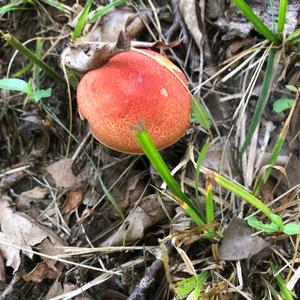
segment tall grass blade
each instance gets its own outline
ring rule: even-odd
[[[262,89],[260,94],[258,100],[253,117],[250,124],[249,129],[246,135],[245,141],[240,150],[241,155],[242,154],[250,143],[255,130],[258,125],[260,121],[267,102],[270,92],[275,71],[275,61],[276,49],[272,48],[271,48],[268,59],[268,61],[266,69],[262,86]]]
[[[280,0],[279,12],[278,21],[278,34],[281,34],[283,32],[286,20],[286,16],[288,0]]]
[[[201,217],[199,212],[188,198],[183,192],[175,180],[162,157],[161,156],[154,143],[147,131],[141,123],[134,129],[133,133],[139,144],[152,165],[157,171],[163,180],[164,180],[174,196],[176,197],[176,201],[179,202],[180,206],[187,212],[197,225],[201,226],[205,224],[204,223]]]
[[[209,112],[207,110],[204,105],[193,96],[192,97],[192,115],[193,117],[204,129],[209,130],[211,129],[212,123]]]
[[[52,78],[57,81],[64,83],[65,83],[65,81],[63,77],[62,77],[52,68],[41,59],[37,57],[34,53],[25,46],[17,39],[11,34],[0,31],[0,34],[8,43],[9,44],[16,49],[25,56],[27,57],[40,67],[40,68]]]
[[[71,9],[66,5],[57,0],[40,0],[40,1],[57,9],[65,13],[66,14],[70,14]]]
[[[35,90],[39,90],[40,88],[40,79],[41,67],[36,64],[35,63],[33,70],[33,76],[34,88]],[[38,38],[36,43],[36,47],[35,54],[40,60],[42,56],[43,46],[43,40],[40,38]]]
[[[261,33],[264,37],[270,41],[275,43],[279,41],[279,39],[264,23],[255,13],[247,3],[243,0],[232,0],[233,3],[241,10],[243,14],[253,25],[257,31]]]
[[[88,17],[89,12],[92,4],[93,2],[93,0],[88,0],[85,5],[79,17],[74,30],[72,33],[72,38],[75,39],[80,37],[82,31]]]
[[[297,94],[293,107],[291,109],[282,129],[273,149],[269,159],[268,162],[268,167],[265,171],[261,178],[257,181],[257,183],[254,188],[254,194],[258,194],[259,193],[261,188],[267,181],[271,173],[271,171],[277,160],[278,156],[280,153],[287,134],[292,117],[295,110],[298,104],[299,104],[300,98],[299,94]]]
[[[16,10],[27,10],[31,8],[26,7],[27,2],[28,3],[32,3],[32,1],[25,0],[21,0],[19,1],[15,1],[11,3],[5,5],[1,7],[0,8],[0,15],[2,15],[11,11]]]
[[[97,21],[103,16],[116,7],[126,3],[129,0],[117,0],[108,4],[101,8],[96,10],[91,16],[90,19],[91,23],[93,23]]]
[[[212,179],[222,187],[228,191],[229,191],[233,193],[237,196],[241,198],[251,205],[255,207],[259,210],[267,217],[273,222],[281,229],[283,228],[283,223],[281,219],[276,215],[276,218],[275,216],[272,212],[267,205],[266,205],[261,201],[254,195],[246,190],[242,187],[236,183],[231,181],[223,176],[215,172],[202,167],[201,168],[201,172]]]
[[[203,146],[198,157],[196,164],[195,184],[195,193],[196,203],[198,204],[200,203],[199,192],[199,188],[200,172],[200,168],[205,157],[208,147],[208,143],[206,142]]]
[[[293,42],[294,39],[299,38],[300,34],[300,28],[296,30],[287,37],[286,41],[291,42]]]
[[[213,197],[212,186],[212,182],[211,178],[208,177],[207,179],[206,188],[206,222],[209,224],[214,223],[215,220],[214,215],[214,206]],[[212,238],[215,236],[215,229],[213,228],[209,229],[208,230],[208,236]]]
[[[294,299],[293,294],[287,287],[285,282],[281,275],[276,273],[279,272],[273,263],[271,266],[273,274],[274,275],[281,292],[281,294],[285,300],[292,300]]]

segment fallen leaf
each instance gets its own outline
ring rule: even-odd
[[[221,245],[219,249],[219,255],[222,260],[238,260],[250,258],[254,255],[258,253],[265,248],[269,246],[269,243],[262,238],[258,236],[252,236],[253,232],[251,228],[247,224],[244,220],[236,217],[234,217],[224,232],[224,237],[222,240]]]
[[[77,72],[84,73],[90,70],[98,68],[104,64],[113,56],[117,54],[130,49],[131,45],[131,40],[135,38],[140,31],[144,28],[144,24],[140,15],[135,12],[134,9],[128,6],[122,6],[111,11],[103,17],[99,25],[85,36],[82,37],[71,47],[66,48],[61,55],[61,62],[67,66],[68,68]]]
[[[41,262],[36,265],[36,266],[31,272],[23,276],[23,278],[25,281],[29,281],[40,282],[44,280],[45,279],[53,279],[57,278],[58,274],[55,270],[51,269],[45,262]]]
[[[129,50],[131,46],[131,42],[125,32],[121,31],[116,42],[107,43],[103,43],[99,45],[95,45],[90,47],[88,51],[84,51],[81,47],[70,47],[65,49],[62,54],[62,62],[70,69],[77,72],[84,73],[91,70],[98,68],[105,64],[110,58],[119,53]]]
[[[67,193],[66,199],[62,210],[63,214],[68,214],[72,212],[73,210],[79,206],[81,202],[83,197],[83,193],[81,188],[77,188],[79,189],[72,190]]]
[[[69,188],[74,187],[79,185],[80,180],[75,176],[74,175],[72,169],[73,160],[71,159],[62,159],[47,167],[46,169],[51,175],[55,181],[56,185],[56,187]]]
[[[44,199],[48,192],[46,189],[39,186],[36,186],[36,187],[30,190],[29,190],[22,192],[20,196],[29,199],[35,199],[39,200]]]
[[[122,228],[120,229],[100,245],[103,246],[112,246],[121,245],[125,242],[133,241],[142,238],[144,235],[144,231],[151,226],[159,222],[166,217],[166,213],[165,213],[155,195],[149,195],[142,200],[139,206],[134,209],[130,214],[125,224],[126,229]],[[166,204],[166,210],[170,213],[174,207]]]
[[[2,254],[6,261],[6,266],[11,266],[16,272],[20,264],[20,249],[14,247],[8,246],[4,243],[12,244],[25,249],[31,250],[31,246],[41,243],[44,239],[48,237],[55,243],[59,241],[58,237],[53,233],[40,225],[28,216],[22,213],[16,212],[11,208],[9,203],[10,199],[8,196],[3,196],[0,202],[0,223],[1,227],[0,236],[0,250]],[[29,252],[23,251],[24,254],[30,258],[32,258],[33,254]]]
[[[21,210],[25,210],[30,208],[30,204],[33,202],[45,199],[46,196],[48,192],[47,190],[39,186],[36,186],[36,187],[30,190],[25,191],[21,193],[17,202],[17,208]]]

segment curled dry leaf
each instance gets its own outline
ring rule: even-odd
[[[23,278],[25,281],[29,281],[40,282],[44,280],[45,279],[53,279],[57,278],[58,275],[56,271],[52,269],[44,262],[41,262],[36,265],[36,266],[31,272],[23,276]]]
[[[94,29],[88,34],[80,39],[73,47],[66,48],[61,55],[61,61],[69,68],[80,73],[84,73],[90,70],[98,68],[104,64],[113,56],[123,51],[129,50],[131,46],[131,40],[135,38],[144,27],[144,24],[140,16],[130,7],[124,6],[113,10],[104,16],[99,26]]]
[[[135,11],[130,7],[125,6],[113,10],[105,16],[99,26],[92,30],[90,33],[83,37],[70,47],[67,47],[63,52],[61,56],[61,61],[65,66],[74,71],[81,73],[85,73],[91,70],[96,69],[102,66],[113,56],[122,52],[130,50],[131,47],[140,48],[150,48],[169,49],[179,44],[179,40],[167,44],[161,41],[153,42],[147,42],[133,41],[144,28],[144,22],[147,18],[146,14],[142,12],[137,15]]]
[[[73,160],[71,159],[62,159],[48,166],[46,169],[54,179],[56,186],[56,187],[69,188],[75,187],[79,185],[80,181],[73,173],[72,168]]]
[[[63,214],[70,214],[73,210],[79,206],[81,202],[83,197],[83,193],[81,188],[77,188],[79,189],[72,190],[67,193],[67,197],[66,197],[64,205],[62,210]]]
[[[7,243],[15,245],[22,248],[30,250],[32,246],[40,243],[47,237],[51,240],[53,244],[61,244],[59,238],[53,233],[40,225],[31,218],[26,215],[22,213],[16,212],[11,208],[9,203],[10,199],[8,196],[3,196],[0,202],[0,223],[1,227],[0,236],[0,249],[2,254],[6,261],[6,265],[12,267],[16,271],[20,264],[20,249],[11,247],[4,244]],[[24,251],[24,254],[31,258],[32,258],[33,254],[29,252]]]
[[[72,48],[68,48],[63,51],[62,57],[62,61],[68,68],[73,70],[77,72],[84,73],[91,70],[98,68],[105,64],[110,58],[117,54],[130,49],[131,44],[129,39],[125,32],[121,31],[116,42],[110,43],[98,43],[97,46],[91,46],[87,53],[80,47]]]
[[[262,238],[258,236],[252,236],[253,231],[247,224],[244,220],[236,217],[234,217],[224,232],[224,237],[221,243],[219,250],[220,259],[232,261],[250,258],[261,251],[270,245]]]

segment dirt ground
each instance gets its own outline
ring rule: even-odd
[[[240,152],[262,91],[266,72],[268,43],[250,24],[230,1],[220,0],[117,0],[112,10],[104,11],[102,18],[94,14],[114,1],[94,0],[77,39],[78,21],[89,1],[51,0],[0,1],[0,78],[17,78],[29,83],[34,91],[48,91],[46,96],[31,98],[21,91],[0,88],[0,299],[74,299],[78,300],[167,299],[292,299],[300,296],[300,262],[299,249],[300,235],[254,229],[247,225],[247,217],[253,215],[267,224],[266,216],[238,195],[197,170],[197,159],[204,144],[209,147],[201,166],[237,183],[252,194],[267,169],[270,175],[255,195],[286,223],[299,223],[299,196],[300,172],[299,108],[295,106],[289,120],[289,110],[274,112],[274,103],[280,99],[295,99],[295,93],[285,86],[300,87],[299,47],[280,45],[265,108],[245,152]],[[212,126],[204,129],[194,110],[189,128],[177,143],[160,152],[180,187],[192,202],[203,211],[211,181],[214,207],[214,224],[197,226],[180,206],[155,169],[144,155],[130,155],[109,149],[94,138],[86,121],[80,118],[76,98],[76,88],[83,74],[104,64],[116,53],[127,51],[131,47],[152,49],[167,57],[183,71],[189,82],[189,90],[207,113]],[[268,26],[272,27],[272,18],[277,17],[278,1],[262,1],[248,0],[249,4]],[[300,26],[300,2],[289,1],[285,29],[288,36]],[[271,153],[283,132],[285,123],[288,130],[275,164],[269,169]],[[12,36],[33,52],[34,59],[12,41]],[[191,287],[184,293],[181,280],[189,278]],[[206,232],[215,227],[215,236],[208,238]],[[39,66],[35,58],[46,63]],[[195,296],[199,287],[201,296]]]

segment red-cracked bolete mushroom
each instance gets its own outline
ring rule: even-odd
[[[190,119],[190,96],[184,85],[189,85],[182,71],[166,58],[155,52],[147,50],[140,52],[131,50],[112,57],[103,67],[88,72],[80,81],[77,91],[77,97],[79,112],[82,118],[87,119],[94,137],[103,144],[113,149],[121,152],[138,154],[143,152],[132,134],[132,128],[136,126],[139,122],[143,122],[158,149],[163,149],[175,143],[189,127]]]

